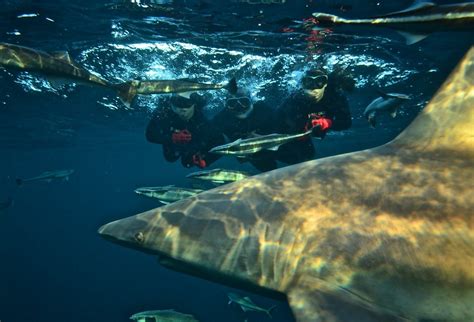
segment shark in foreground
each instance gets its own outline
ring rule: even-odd
[[[228,296],[229,300],[228,304],[235,303],[241,307],[244,312],[253,311],[258,312],[262,312],[266,314],[272,319],[271,312],[276,306],[273,306],[267,309],[261,307],[257,305],[248,297],[242,297],[234,293],[228,293]]]
[[[41,181],[45,181],[49,183],[50,182],[54,180],[69,180],[69,176],[75,171],[72,169],[68,170],[62,170],[46,171],[37,176],[31,178],[23,179],[17,178],[16,181],[17,185],[21,185],[28,182]]]
[[[146,252],[159,255],[160,263],[172,269],[261,294],[287,297],[297,322],[412,321],[425,320],[451,322],[474,321],[474,48],[473,47],[416,119],[393,141],[375,148],[311,161],[271,171],[207,191],[185,200],[104,225],[98,230],[102,236],[114,242]]]
[[[363,19],[347,19],[334,15],[323,13],[313,13],[314,18],[320,23],[316,26],[327,27],[334,25],[367,25],[387,27],[398,30],[405,38],[408,45],[418,42],[425,38],[432,32],[445,31],[474,31],[474,2],[461,3],[442,5],[438,5],[432,2],[424,1],[416,1],[412,6],[404,10],[399,11],[376,17]]]

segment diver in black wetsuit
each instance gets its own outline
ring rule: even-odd
[[[291,134],[304,132],[313,127],[313,136],[323,138],[329,130],[341,131],[349,128],[352,124],[351,114],[347,100],[342,89],[350,91],[354,88],[354,82],[351,78],[334,73],[330,75],[321,70],[309,70],[305,74],[301,82],[301,89],[291,95],[279,108],[276,114],[276,119],[278,123],[277,128],[277,133],[287,133]],[[314,146],[310,137],[305,137],[300,140],[289,143],[281,146],[278,152],[278,160],[288,164],[293,164],[309,160],[315,158],[315,151]]]
[[[228,96],[225,102],[225,107],[221,112],[216,115],[212,121],[213,125],[231,141],[248,138],[254,135],[261,135],[274,133],[273,114],[273,110],[262,101],[253,102],[249,93],[240,88],[237,92]],[[274,151],[263,150],[245,158],[239,158],[240,162],[248,161],[256,168],[261,171],[268,171],[276,168],[277,166],[275,159],[276,155]]]
[[[182,165],[188,168],[194,166],[201,168],[205,168],[218,159],[219,155],[207,153],[211,148],[225,143],[224,137],[218,132],[212,129],[209,122],[205,117],[202,110],[206,103],[203,97],[193,92],[189,98],[175,94],[166,101],[163,107],[157,108],[148,125],[146,131],[146,137],[148,141],[153,143],[162,144],[164,158],[169,162],[174,162],[181,158]]]

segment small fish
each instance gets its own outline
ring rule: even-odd
[[[213,169],[211,170],[207,170],[195,172],[191,173],[186,176],[188,178],[197,179],[205,181],[209,181],[217,184],[221,184],[238,181],[246,178],[251,175],[247,173],[242,171],[233,170],[217,169]]]
[[[239,139],[233,142],[212,148],[209,152],[218,154],[231,155],[244,156],[256,153],[263,150],[277,151],[280,146],[291,141],[304,137],[312,133],[313,129],[311,129],[305,132],[296,134],[272,134],[257,136],[246,139]]]
[[[233,93],[237,92],[237,84],[235,78],[232,78],[228,83],[224,84],[201,83],[193,81],[189,79],[163,80],[143,80],[145,81],[134,80],[114,86],[118,89],[118,94],[123,104],[129,108],[137,94],[149,95],[152,94],[183,93],[188,93],[203,90],[213,90],[226,89],[230,92]]]
[[[361,19],[347,19],[334,15],[316,12],[313,16],[318,22],[316,29],[320,27],[328,27],[334,25],[368,25],[388,27],[398,30],[401,35],[405,37],[407,45],[413,44],[425,38],[432,32],[453,31],[472,31],[474,28],[474,2],[461,3],[442,5],[438,5],[432,2],[422,1],[415,1],[415,3],[407,9],[371,18]]]
[[[135,193],[146,196],[152,198],[158,199],[162,204],[167,204],[175,202],[195,195],[205,190],[198,189],[184,188],[176,187],[173,185],[167,185],[169,186],[147,187],[143,187],[135,189]]]
[[[366,108],[364,112],[364,115],[367,119],[369,123],[372,127],[375,127],[376,122],[375,118],[377,113],[383,111],[388,111],[392,118],[396,117],[399,106],[405,101],[411,99],[408,95],[397,93],[385,93],[379,90],[381,96],[373,100]]]
[[[140,312],[132,315],[129,319],[139,322],[181,322],[200,322],[191,315],[189,314],[184,314],[171,309],[169,310],[157,310]]]
[[[108,81],[91,73],[71,59],[68,52],[63,51],[50,53],[43,51],[12,44],[0,42],[0,66],[7,68],[19,69],[19,70],[39,72],[45,75],[54,78],[49,78],[53,86],[58,78],[63,79],[69,79],[74,81],[78,81],[101,86],[110,87],[111,85]]]
[[[228,296],[229,300],[228,304],[235,303],[239,305],[245,313],[246,312],[250,311],[261,312],[266,313],[272,319],[271,312],[276,306],[273,306],[267,309],[262,308],[253,303],[253,301],[248,297],[242,297],[234,293],[228,293]]]
[[[69,177],[73,172],[74,174],[74,170],[70,169],[71,170],[63,170],[47,171],[35,177],[24,179],[17,178],[16,181],[17,185],[19,186],[27,182],[40,181],[45,181],[49,183],[53,180],[61,179],[64,180],[69,180]]]

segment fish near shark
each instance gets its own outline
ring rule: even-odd
[[[20,186],[25,183],[29,182],[40,181],[45,181],[49,183],[50,182],[54,180],[69,180],[69,176],[75,171],[72,169],[68,170],[62,170],[46,171],[37,176],[25,179],[16,178],[16,182],[18,186]]]
[[[271,318],[272,318],[271,311],[277,306],[273,306],[267,309],[261,307],[257,305],[248,297],[243,297],[231,292],[232,293],[228,293],[228,296],[229,300],[228,304],[235,303],[241,307],[244,312],[253,311],[258,312],[262,312],[266,314]]]
[[[250,174],[246,172],[242,171],[234,170],[230,170],[215,168],[217,169],[205,170],[199,171],[191,173],[186,176],[187,178],[205,181],[209,181],[216,184],[221,184],[238,181],[246,178],[250,176]]]
[[[413,5],[407,9],[371,18],[359,19],[347,19],[334,15],[319,12],[313,13],[313,17],[318,21],[316,28],[323,27],[329,27],[335,25],[354,25],[375,26],[388,27],[397,30],[406,39],[406,43],[410,45],[422,40],[430,34],[434,32],[451,31],[474,31],[474,2],[461,3],[442,5],[438,5],[432,2],[424,1],[416,1]]]
[[[158,199],[162,204],[167,204],[181,200],[202,192],[205,190],[199,189],[183,188],[174,186],[173,184],[168,186],[150,187],[143,187],[135,189],[135,193],[146,196],[150,198]]]
[[[474,132],[474,47],[467,54],[424,109],[402,133],[389,143],[371,149],[319,159],[278,169],[210,190],[185,200],[104,225],[98,231],[106,239],[148,253],[159,254],[161,264],[172,269],[263,294],[286,296],[297,322],[410,321],[425,320],[451,322],[474,321]]]
[[[405,101],[411,99],[408,95],[397,93],[385,93],[379,90],[380,96],[372,101],[366,108],[363,113],[372,127],[375,127],[376,122],[375,117],[378,112],[387,111],[389,112],[392,118],[396,117],[399,106]]]
[[[244,156],[254,154],[260,151],[264,150],[277,151],[280,146],[289,142],[302,138],[311,134],[314,129],[311,129],[305,132],[294,134],[276,134],[278,133],[263,135],[257,135],[253,137],[245,139],[239,139],[227,144],[214,147],[208,152],[225,155]]]
[[[91,73],[81,66],[72,60],[67,52],[55,52],[51,53],[27,47],[6,43],[0,43],[0,65],[6,68],[10,68],[27,71],[39,72],[47,76],[64,78],[100,86],[109,87],[112,86],[108,81]]]

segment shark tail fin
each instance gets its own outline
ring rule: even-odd
[[[23,179],[17,178],[16,179],[16,183],[19,187],[20,186],[23,184]]]
[[[395,145],[398,147],[408,148],[415,151],[437,151],[442,155],[465,155],[469,158],[474,157],[474,137],[473,133],[474,123],[474,95],[473,91],[474,77],[474,46],[469,51],[451,74],[425,108],[407,128],[389,144]]]
[[[122,83],[117,85],[116,87],[118,92],[117,94],[122,103],[129,109],[134,99],[137,94],[137,88],[136,81],[127,81],[129,82]]]
[[[271,313],[276,307],[276,305],[274,305],[272,306],[264,312],[267,314],[271,319],[272,317]]]
[[[225,89],[229,91],[229,93],[235,95],[237,93],[238,89],[238,86],[235,77],[233,77],[224,87]]]

